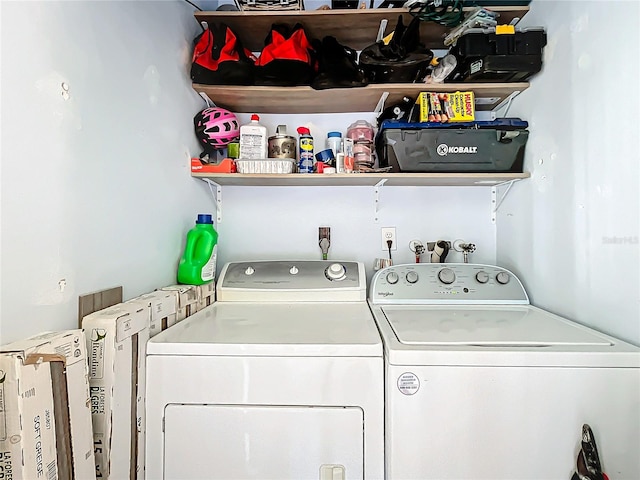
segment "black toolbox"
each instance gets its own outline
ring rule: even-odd
[[[460,36],[451,50],[458,60],[458,68],[449,76],[448,81],[493,82],[515,82],[524,81],[542,69],[542,51],[547,41],[547,36],[543,28],[537,27],[515,30],[511,33],[496,33],[501,31],[499,26],[497,32],[495,28],[483,29],[470,29]]]
[[[392,167],[391,172],[438,173],[522,173],[525,148],[529,133],[527,122],[516,118],[506,118],[493,121],[481,121],[462,123],[410,123],[392,120],[383,120],[376,138],[376,148],[380,167]]]

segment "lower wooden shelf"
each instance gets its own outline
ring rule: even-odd
[[[219,185],[226,186],[374,186],[382,182],[386,186],[492,186],[507,182],[529,178],[531,173],[364,173],[342,174],[221,174],[192,173],[193,178],[207,179]]]
[[[530,87],[528,82],[516,82],[514,83],[461,83],[427,84],[422,83],[408,84],[374,84],[358,88],[339,88],[323,90],[315,90],[308,86],[288,87],[244,86],[213,85],[193,84],[193,89],[199,93],[205,93],[216,105],[237,113],[272,113],[276,114],[373,112],[383,94],[388,93],[385,104],[389,105],[400,102],[404,96],[416,98],[421,91],[452,92],[469,90],[475,92],[476,110],[492,111],[512,95],[520,93]]]

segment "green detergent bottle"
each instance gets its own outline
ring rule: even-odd
[[[216,267],[217,243],[218,235],[213,226],[212,216],[208,214],[199,214],[197,218],[195,227],[188,231],[184,253],[180,261],[178,269],[178,284],[200,285],[212,281],[215,277]]]

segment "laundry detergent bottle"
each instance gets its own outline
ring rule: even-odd
[[[195,227],[190,230],[187,234],[185,250],[178,267],[178,283],[193,285],[200,285],[214,280],[216,269],[217,244],[218,234],[213,226],[212,216],[208,214],[199,214],[197,218]]]

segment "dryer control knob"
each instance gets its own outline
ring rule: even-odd
[[[249,266],[245,269],[245,272],[243,272],[247,275],[251,275],[255,273],[255,269],[253,267]]]
[[[499,272],[496,276],[496,281],[501,284],[504,285],[508,283],[510,279],[510,275],[506,272]]]
[[[455,275],[454,271],[449,268],[442,268],[438,273],[438,278],[442,283],[447,284],[452,284],[455,280]]]
[[[289,271],[291,273],[289,274],[296,275],[298,272],[299,274],[299,269],[295,266],[292,266]]]
[[[346,277],[346,272],[345,267],[341,264],[337,263],[333,263],[325,270],[325,274],[328,279],[333,281],[337,281],[342,280]]]
[[[406,274],[406,278],[407,282],[413,284],[417,282],[419,278],[418,273],[414,271],[410,271]]]
[[[485,271],[481,271],[476,274],[476,279],[479,283],[484,284],[488,282],[489,280],[489,276]]]
[[[395,284],[399,281],[399,277],[397,273],[392,271],[392,272],[387,273],[386,278],[387,282],[390,284]]]

